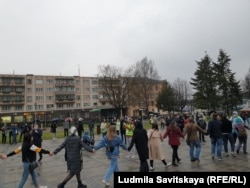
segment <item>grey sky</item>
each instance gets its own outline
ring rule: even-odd
[[[125,68],[141,60],[145,57],[153,61],[162,79],[166,79],[172,82],[177,78],[190,80],[197,67],[196,61],[204,57],[206,51],[215,62],[221,48],[232,58],[230,67],[238,79],[242,79],[250,67],[250,0],[244,0],[70,0],[42,0],[38,1],[30,0],[0,0],[0,74],[26,74],[77,76],[80,69],[80,76],[95,76],[98,72],[98,66],[110,64]]]

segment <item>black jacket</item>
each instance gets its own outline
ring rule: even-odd
[[[148,140],[147,132],[143,127],[141,124],[142,123],[137,123],[135,128],[134,131],[131,142],[130,146],[128,148],[129,152],[135,143],[135,147],[136,147],[138,153],[139,159],[143,161],[149,158]]]

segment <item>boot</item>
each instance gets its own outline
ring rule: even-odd
[[[78,188],[87,188],[87,185],[85,185],[81,182],[78,182]]]
[[[64,188],[65,183],[61,182],[63,183],[58,184],[57,188]]]

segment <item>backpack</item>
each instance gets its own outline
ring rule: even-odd
[[[238,132],[238,136],[241,137],[245,137],[247,134],[246,130],[244,126],[240,126],[238,127],[237,128]]]

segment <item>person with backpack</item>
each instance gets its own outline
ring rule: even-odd
[[[247,133],[246,129],[248,129],[248,128],[242,120],[241,118],[236,118],[235,121],[235,127],[237,132],[238,142],[237,150],[236,151],[238,155],[241,148],[242,144],[243,146],[243,154],[248,154],[247,149]]]

